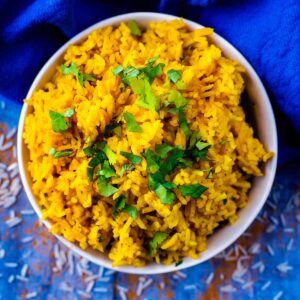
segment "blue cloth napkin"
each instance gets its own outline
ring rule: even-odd
[[[0,0],[0,9],[1,13],[0,24],[0,97],[19,102],[23,100],[34,78],[47,59],[64,43],[70,38],[85,28],[105,18],[123,13],[135,11],[156,11],[173,14],[191,19],[204,25],[212,27],[242,52],[257,71],[264,83],[270,95],[276,113],[280,136],[280,151],[279,156],[281,163],[300,156],[300,142],[296,135],[300,133],[300,101],[299,97],[300,75],[300,2],[296,0],[198,0],[147,0],[141,1],[101,0],[38,0],[34,1],[26,0],[20,1]]]

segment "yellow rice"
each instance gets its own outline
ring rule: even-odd
[[[78,45],[70,45],[64,56],[64,63],[68,65],[74,61],[83,73],[97,75],[96,85],[84,80],[83,88],[72,75],[63,75],[58,66],[52,80],[26,100],[33,111],[25,119],[24,139],[30,153],[28,168],[33,180],[32,189],[43,212],[43,218],[50,220],[52,224],[51,232],[62,236],[84,249],[89,247],[104,253],[110,243],[108,254],[114,266],[126,265],[143,266],[151,261],[169,264],[188,256],[195,259],[205,250],[207,237],[224,221],[236,222],[238,210],[246,205],[252,176],[263,176],[259,164],[268,160],[273,154],[266,152],[260,141],[253,137],[253,129],[245,122],[245,114],[240,104],[240,97],[244,89],[243,68],[239,63],[223,57],[220,49],[206,38],[214,31],[210,28],[189,31],[183,21],[179,19],[169,22],[152,22],[139,40],[132,35],[126,24],[122,23],[117,27],[109,26],[92,32],[87,39]],[[88,159],[83,152],[83,148],[96,139],[110,121],[125,111],[130,112],[142,128],[141,134],[122,130],[122,138],[115,136],[108,138],[107,144],[117,155],[117,162],[113,165],[118,175],[126,160],[119,151],[126,151],[139,155],[145,150],[163,142],[173,145],[186,146],[186,139],[182,130],[178,128],[178,119],[175,115],[167,123],[162,119],[164,115],[144,109],[137,105],[137,97],[129,88],[120,90],[121,78],[111,73],[117,65],[143,67],[150,58],[159,55],[158,63],[165,63],[164,74],[153,81],[152,88],[156,95],[164,94],[171,88],[166,75],[168,69],[182,70],[182,80],[186,85],[183,95],[188,101],[186,116],[192,130],[201,132],[202,138],[212,145],[208,152],[209,161],[200,161],[195,168],[177,169],[172,177],[175,185],[199,183],[209,188],[199,199],[184,197],[176,190],[177,200],[174,205],[165,205],[148,187],[145,158],[135,169],[121,177],[113,177],[112,182],[120,190],[108,199],[100,196],[95,183],[89,183],[87,176]],[[72,130],[62,134],[53,132],[49,115],[50,110],[62,113],[71,106],[76,110],[72,120]],[[135,220],[123,212],[115,219],[111,216],[115,198],[124,193],[129,202],[137,208],[140,216]],[[154,258],[150,257],[145,245],[157,231],[171,233],[163,243]],[[52,147],[59,150],[72,149],[77,153],[73,156],[56,159],[47,154]],[[207,179],[206,169],[214,167],[214,179]]]

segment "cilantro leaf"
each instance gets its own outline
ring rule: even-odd
[[[141,128],[136,121],[134,117],[131,113],[127,112],[124,112],[123,115],[126,123],[126,127],[129,132],[142,132],[142,130]]]
[[[118,188],[115,187],[108,183],[107,179],[103,176],[99,176],[97,182],[98,190],[100,194],[101,195],[105,197],[109,197],[114,194],[114,193],[118,191]]]
[[[101,149],[106,155],[108,159],[110,164],[115,164],[115,163],[117,159],[117,157],[115,153],[109,148],[105,142],[101,142],[103,143],[100,143],[100,147]]]
[[[120,129],[121,125],[120,123],[116,122],[112,121],[114,122],[112,122],[107,125],[106,126],[104,130],[104,137],[106,137],[106,138],[110,136],[111,132],[115,133],[115,134],[119,135],[116,129]]]
[[[118,210],[120,210],[124,208],[126,204],[125,199],[126,201],[126,197],[123,194],[121,195],[116,199],[116,203],[114,207],[113,208],[112,214],[114,218],[116,218],[118,213]]]
[[[120,177],[122,177],[126,171],[130,171],[136,168],[135,167],[133,164],[124,164],[121,169],[120,173]]]
[[[192,133],[190,137],[189,146],[189,148],[193,148],[197,142],[197,141],[201,138],[200,133],[201,132],[196,131],[192,132]]]
[[[211,146],[210,144],[205,142],[200,141],[199,140],[196,144],[197,149],[200,151],[206,148]]]
[[[159,110],[160,106],[160,99],[157,97],[156,97],[151,88],[150,84],[148,80],[144,79],[144,93],[140,98],[138,104],[139,105],[144,108],[148,109],[151,111],[155,111]]]
[[[135,94],[140,95],[145,93],[145,86],[144,79],[133,77],[135,78],[131,78],[127,81],[129,81],[129,84],[132,89],[134,93]]]
[[[74,109],[73,108],[69,108],[64,112],[63,116],[66,117],[72,117],[74,113]]]
[[[176,267],[183,263],[183,262],[182,258],[181,260],[177,261],[175,264]]]
[[[185,84],[182,80],[178,80],[175,85],[176,85],[177,89],[180,90],[185,90],[186,88],[186,82]]]
[[[159,64],[153,67],[148,70],[147,68],[144,69],[144,73],[145,73],[149,81],[152,83],[155,78],[155,77],[159,76],[163,74],[163,69],[165,65],[166,64],[160,63]]]
[[[99,152],[97,152],[95,156],[89,161],[87,169],[87,174],[89,182],[93,181],[94,171],[97,166],[102,163],[103,163],[106,158],[105,154],[101,151]]]
[[[157,55],[151,58],[147,61],[147,65],[148,67],[152,67],[156,60],[159,59],[159,55]]]
[[[140,164],[142,160],[142,158],[140,156],[132,154],[132,153],[121,151],[120,154],[129,160],[131,163],[136,164]]]
[[[54,157],[52,158],[58,158],[71,156],[73,155],[73,151],[71,150],[56,151],[56,149],[55,148],[50,148],[49,155]]]
[[[184,111],[182,107],[181,108],[180,107],[178,111],[179,125],[181,129],[182,129],[187,139],[190,137],[190,132],[187,120],[186,119]]]
[[[129,20],[127,24],[132,34],[132,35],[137,36],[141,36],[142,34],[141,30],[138,25],[136,21],[134,20]]]
[[[169,152],[173,149],[173,147],[167,144],[163,143],[164,144],[157,144],[155,147],[155,151],[160,157],[161,158],[165,158]]]
[[[135,207],[131,205],[125,204],[125,207],[123,209],[124,212],[128,214],[128,215],[134,219],[136,219],[138,216],[138,212],[136,208],[137,207]]]
[[[208,170],[207,179],[212,179],[214,174],[213,168],[211,168]]]
[[[171,152],[170,156],[163,162],[161,163],[160,168],[159,170],[163,177],[164,176],[168,174],[172,171],[174,170],[178,163],[178,159],[184,158],[183,157],[184,155],[184,151],[183,150],[178,148],[174,148]]]
[[[90,81],[95,81],[96,79],[96,77],[94,75],[81,73],[79,67],[78,69],[75,62],[72,62],[68,68],[65,64],[62,64],[61,66],[61,70],[64,75],[66,75],[70,74],[74,76],[80,84],[82,87],[85,80]]]
[[[105,178],[109,178],[117,175],[116,174],[116,173],[114,169],[112,168],[107,160],[105,160],[102,165],[102,168],[98,170],[97,175],[98,176],[104,176]]]
[[[183,97],[181,93],[176,90],[171,90],[169,93],[167,102],[175,104],[176,108],[180,108],[186,106],[188,102],[186,98]]]
[[[200,197],[208,188],[200,184],[192,184],[188,185],[183,185],[179,186],[179,189],[183,197],[184,196],[191,196],[191,197],[196,199]]]
[[[149,149],[147,149],[143,154],[144,158],[145,157],[147,164],[146,172],[154,172],[158,171],[159,167],[159,159],[158,155],[154,153],[154,152]]]
[[[205,148],[201,150],[200,150],[196,147],[191,148],[193,149],[186,150],[185,154],[187,157],[194,158],[199,158],[201,160],[206,161],[210,160],[207,157],[207,153],[211,145],[210,145]]]
[[[123,68],[120,64],[119,66],[115,67],[112,71],[113,74],[116,75],[120,74],[124,69]]]
[[[150,256],[154,256],[157,252],[157,248],[163,243],[168,236],[168,234],[163,232],[156,232],[153,237],[151,241],[149,243],[149,252]]]
[[[167,74],[170,81],[174,83],[176,83],[180,78],[182,74],[182,71],[180,70],[179,70],[172,69],[168,70]]]
[[[84,154],[88,157],[92,157],[95,153],[95,151],[91,146],[87,146],[87,147],[83,149]]]
[[[63,115],[57,112],[51,111],[50,109],[49,113],[51,120],[52,124],[52,128],[54,132],[59,133],[65,133],[65,131],[69,128],[70,124],[70,123],[66,121]]]

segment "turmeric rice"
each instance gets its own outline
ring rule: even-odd
[[[222,50],[208,40],[214,29],[206,28],[190,31],[182,19],[176,19],[170,22],[152,22],[143,32],[134,21],[114,27],[110,26],[93,31],[81,44],[68,46],[62,64],[58,66],[51,80],[25,100],[32,109],[26,118],[23,137],[30,154],[28,169],[32,179],[32,190],[42,210],[43,217],[52,223],[51,232],[62,236],[84,249],[90,248],[107,253],[114,266],[129,265],[141,267],[150,262],[169,264],[180,261],[185,257],[197,258],[206,249],[207,237],[225,221],[231,224],[238,219],[238,210],[246,206],[253,176],[262,176],[261,163],[267,162],[274,154],[266,151],[245,119],[245,113],[240,103],[244,89],[243,68],[239,63],[222,56]]]

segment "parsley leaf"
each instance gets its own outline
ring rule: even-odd
[[[182,129],[187,139],[190,137],[190,132],[187,120],[186,119],[184,111],[182,107],[181,108],[180,107],[178,111],[179,125],[181,129]]]
[[[144,94],[145,90],[145,88],[144,79],[138,78],[130,78],[129,81],[130,86],[132,89],[134,93],[135,94],[139,95]]]
[[[116,173],[114,169],[112,168],[107,160],[105,160],[102,165],[102,168],[98,170],[97,175],[98,176],[104,176],[105,178],[109,178],[117,175],[116,174]]]
[[[211,168],[208,170],[207,179],[212,179],[214,174],[214,172],[212,168]]]
[[[114,75],[118,75],[120,73],[124,70],[122,66],[120,65],[116,67],[112,70],[112,72]]]
[[[146,67],[144,70],[146,77],[150,82],[151,84],[155,78],[155,77],[159,76],[163,74],[163,69],[165,65],[166,64],[160,63],[159,64],[151,68]]]
[[[136,219],[138,217],[138,213],[137,209],[133,206],[128,204],[125,204],[125,207],[123,209],[124,212],[128,214],[128,215],[134,219]]]
[[[132,154],[132,153],[121,151],[120,154],[129,160],[131,163],[136,164],[140,164],[142,160],[142,158],[140,156]]]
[[[196,199],[200,197],[208,188],[199,184],[191,184],[189,185],[182,185],[178,187],[183,197],[184,196],[191,196],[191,197]]]
[[[194,133],[193,131],[190,137],[189,146],[189,148],[193,148],[197,142],[200,138],[201,137],[199,132],[198,131],[194,131]]]
[[[166,100],[170,103],[174,103],[176,107],[176,108],[180,108],[186,106],[188,102],[186,98],[183,97],[181,93],[176,90],[171,90],[168,96],[168,100]]]
[[[206,155],[207,155],[208,149],[212,146],[210,145],[209,145],[201,150],[200,151],[197,147],[193,147],[193,148],[186,151],[185,153],[187,157],[194,158],[199,158],[200,160],[207,161],[209,160]]]
[[[59,133],[65,133],[65,131],[69,128],[70,124],[70,123],[66,121],[64,116],[61,114],[57,112],[51,111],[50,109],[49,113],[51,120],[52,124],[52,128],[54,132]]]
[[[117,157],[115,153],[109,148],[105,142],[102,142],[100,145],[101,149],[106,155],[108,159],[110,164],[115,164],[115,163],[117,159]]]
[[[70,74],[74,76],[80,84],[82,87],[83,85],[83,83],[85,80],[90,81],[95,81],[96,79],[96,77],[94,75],[86,74],[81,73],[79,67],[78,69],[75,62],[72,62],[68,68],[65,64],[62,64],[61,66],[61,70],[64,75],[66,75]]]
[[[184,154],[184,152],[183,150],[178,148],[174,148],[171,152],[170,156],[162,163],[161,163],[159,171],[163,177],[173,171],[176,166],[177,166],[178,162],[179,159],[183,158]]]
[[[135,169],[135,166],[132,164],[124,164],[121,169],[120,173],[120,177],[122,177],[126,171],[130,171]]]
[[[118,132],[121,126],[121,124],[117,122],[113,122],[115,121],[112,122],[107,125],[106,126],[104,130],[104,136],[105,138],[109,137],[112,132],[119,136],[120,136],[119,132]]]
[[[169,152],[173,149],[173,147],[168,145],[169,144],[162,143],[164,144],[157,144],[155,147],[155,151],[160,157],[161,158],[165,158]]]
[[[107,179],[103,176],[99,176],[97,182],[98,190],[100,194],[101,195],[105,197],[109,197],[114,194],[114,193],[118,191],[118,188],[115,187],[108,183]]]
[[[177,89],[180,90],[185,90],[186,89],[186,85],[182,80],[178,80],[175,85],[176,85]]]
[[[88,157],[92,157],[95,153],[95,151],[91,146],[87,146],[87,147],[83,149],[84,154]]]
[[[142,34],[141,30],[138,25],[136,21],[134,20],[129,20],[127,24],[132,34],[132,35],[137,36],[141,36]]]
[[[157,252],[157,248],[163,243],[168,236],[168,234],[163,232],[156,232],[153,237],[151,241],[149,243],[149,252],[150,256],[154,256]]]
[[[150,84],[148,80],[144,79],[144,94],[141,95],[138,104],[142,107],[148,109],[151,111],[157,111],[160,107],[160,99],[157,97],[156,97],[151,88]]]
[[[125,206],[126,204],[125,199],[126,201],[126,197],[123,194],[121,195],[116,199],[116,203],[114,207],[113,208],[112,214],[114,218],[116,218],[118,213],[118,210],[122,210]]]
[[[169,69],[171,70],[168,70],[167,74],[170,81],[174,83],[176,83],[180,78],[182,74],[182,71],[173,69]]]
[[[159,167],[159,157],[154,152],[149,149],[147,149],[143,154],[144,158],[145,157],[147,164],[146,172],[154,172],[158,171]]]
[[[210,144],[205,142],[200,141],[199,140],[196,144],[197,149],[200,151],[206,148],[211,146]]]
[[[182,258],[181,260],[177,261],[175,264],[176,267],[183,263],[183,262]]]
[[[54,157],[52,158],[58,158],[71,156],[73,155],[73,151],[71,150],[56,151],[56,149],[55,148],[50,148],[49,155]]]
[[[72,117],[74,113],[74,109],[73,108],[69,108],[64,112],[63,116],[64,114],[64,117]]]
[[[134,117],[131,113],[127,112],[124,112],[123,115],[126,123],[126,127],[129,132],[142,132],[142,130],[141,128],[136,121]]]

